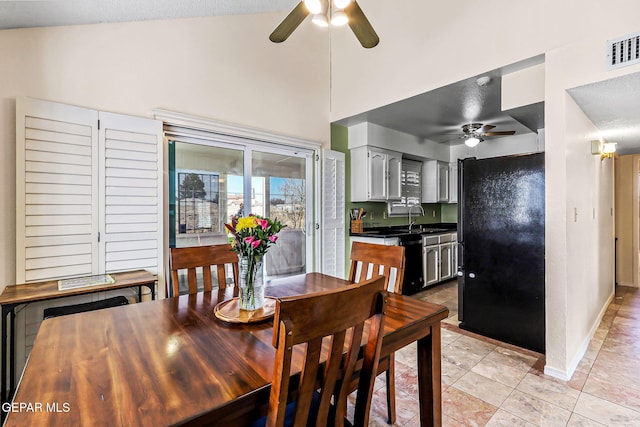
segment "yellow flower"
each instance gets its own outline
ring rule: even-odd
[[[254,228],[258,225],[257,224],[255,220],[255,217],[243,217],[238,220],[236,227],[236,231],[239,232],[246,228]]]

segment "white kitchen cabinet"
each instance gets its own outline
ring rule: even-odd
[[[456,253],[457,245],[457,233],[445,233],[438,235],[428,235],[423,237],[423,272],[425,284],[427,286],[436,284],[440,282],[454,278],[457,272],[457,257]]]
[[[424,280],[426,287],[437,283],[440,281],[439,263],[440,256],[439,245],[433,245],[429,246],[423,246],[423,268]]]
[[[449,163],[449,203],[458,203],[458,165],[457,161]]]
[[[363,146],[351,150],[351,200],[355,202],[400,200],[401,194],[402,154],[400,153],[368,146]]]
[[[453,277],[457,277],[458,265],[458,252],[457,231],[456,233],[452,233],[451,238],[452,242],[452,270],[453,268],[452,275]]]
[[[436,203],[449,202],[450,192],[450,171],[448,163],[431,159],[423,162],[423,194],[422,203]]]
[[[439,245],[440,255],[440,281],[451,279],[454,275],[453,270],[453,248],[451,242]]]

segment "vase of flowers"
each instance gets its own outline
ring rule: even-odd
[[[264,301],[264,286],[262,268],[264,256],[268,250],[278,240],[276,235],[284,226],[277,219],[273,220],[256,215],[251,214],[241,218],[233,218],[231,224],[224,225],[232,236],[231,241],[232,249],[238,253],[239,259],[239,304],[241,310],[253,311],[262,308]]]

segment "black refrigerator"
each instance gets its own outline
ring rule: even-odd
[[[459,190],[458,219],[459,263],[458,267],[459,311],[460,328],[539,352],[545,352],[545,198],[544,153],[531,154],[482,159],[474,158],[459,160]]]

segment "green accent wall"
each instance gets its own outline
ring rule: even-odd
[[[441,218],[442,222],[447,223],[457,223],[458,215],[458,209],[457,211],[458,205],[456,204],[442,204],[441,207]]]

